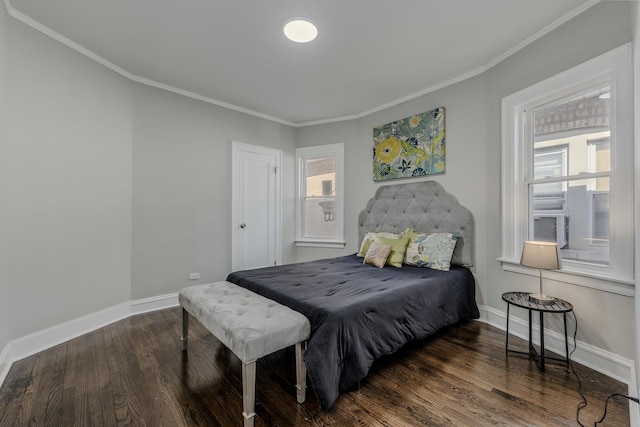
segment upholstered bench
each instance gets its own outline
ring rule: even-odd
[[[280,304],[234,284],[225,281],[192,286],[180,290],[179,302],[183,310],[182,350],[187,351],[189,314],[193,316],[223,344],[233,352],[242,362],[243,402],[244,427],[254,426],[254,418],[256,366],[256,360],[284,348],[295,345],[296,363],[297,399],[299,403],[304,403],[306,396],[306,368],[302,358],[305,344],[310,334],[310,324],[305,316]]]

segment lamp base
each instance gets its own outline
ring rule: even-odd
[[[546,305],[550,305],[555,303],[556,298],[551,296],[547,296],[547,295],[541,293],[537,293],[535,294],[530,294],[528,298],[532,302],[539,304]]]

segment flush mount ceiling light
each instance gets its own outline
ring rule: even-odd
[[[287,20],[284,26],[283,30],[286,37],[291,40],[298,43],[306,43],[315,39],[318,33],[316,26],[312,22],[305,18],[292,18]]]

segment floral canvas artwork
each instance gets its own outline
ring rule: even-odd
[[[445,169],[445,110],[443,106],[434,110],[375,127],[373,131],[374,148],[373,153],[373,177],[374,181],[423,176],[444,173]]]

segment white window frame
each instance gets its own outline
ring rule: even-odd
[[[346,243],[344,240],[344,143],[337,143],[317,146],[296,148],[296,223],[296,246],[311,247],[340,248],[344,248]],[[326,158],[331,157],[335,158],[336,175],[335,180],[335,209],[334,217],[336,229],[336,235],[332,238],[328,238],[324,239],[315,237],[311,238],[305,236],[304,223],[304,207],[306,192],[306,183],[305,160],[316,158]]]
[[[551,100],[600,83],[609,84],[612,95],[610,133],[611,154],[610,233],[610,261],[608,266],[563,260],[563,270],[545,275],[558,281],[572,283],[630,296],[634,294],[634,218],[633,183],[634,179],[633,160],[633,123],[631,45],[627,44],[502,99],[502,254],[499,259],[505,270],[529,274],[533,273],[519,264],[523,242],[528,239],[528,209],[530,201],[526,179],[529,173],[532,148],[526,134],[525,123],[526,111]]]

